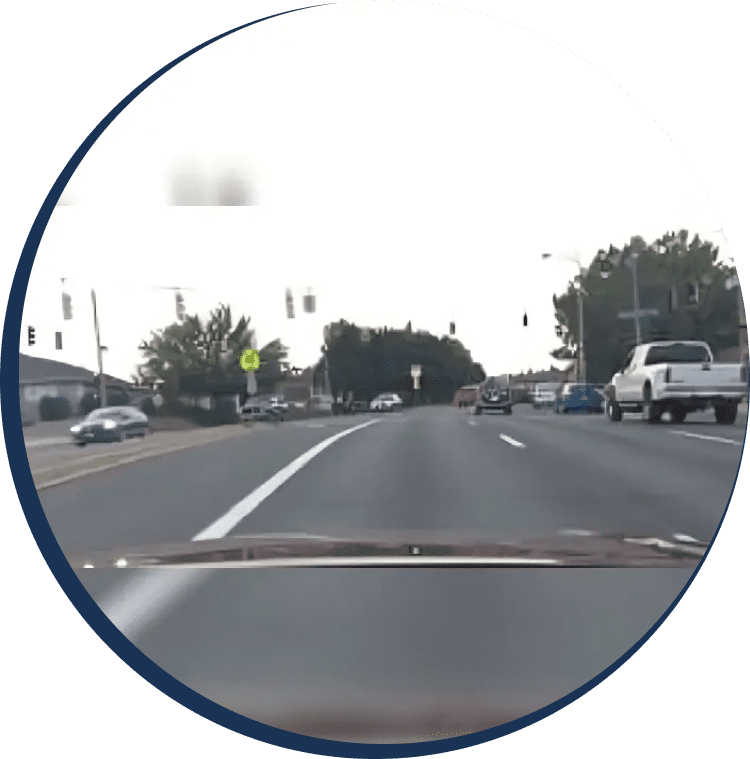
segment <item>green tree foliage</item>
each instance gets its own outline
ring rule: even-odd
[[[237,360],[243,351],[252,347],[253,332],[249,327],[250,318],[243,316],[234,324],[229,306],[219,305],[204,322],[195,314],[151,334],[150,340],[143,340],[139,348],[145,360],[139,368],[139,375],[164,381],[163,394],[167,402],[174,401],[186,379],[217,382],[235,379],[240,380],[243,372]],[[226,350],[221,349],[224,340],[226,345]]]
[[[481,365],[473,361],[470,353],[458,339],[448,336],[439,337],[426,333],[412,331],[410,322],[405,330],[371,329],[369,342],[362,341],[362,328],[341,320],[329,325],[325,331],[325,341],[322,349],[328,362],[331,391],[334,397],[352,392],[359,399],[371,399],[381,392],[401,392],[408,396],[413,388],[411,365],[418,364],[422,365],[421,390],[435,402],[450,402],[458,388],[467,383],[480,381],[486,376]],[[323,369],[322,361],[316,368],[319,374]]]
[[[736,295],[726,290],[725,281],[735,273],[735,269],[717,261],[719,249],[695,235],[691,241],[687,230],[676,233],[668,233],[649,244],[641,237],[635,237],[621,250],[612,247],[591,265],[582,280],[583,289],[589,294],[583,298],[584,322],[584,352],[588,381],[607,382],[636,342],[634,319],[619,318],[618,313],[632,311],[634,307],[632,262],[631,253],[637,252],[640,309],[658,309],[659,316],[642,316],[641,321],[642,342],[664,339],[704,340],[714,351],[737,344],[738,326]],[[576,290],[572,281],[564,294],[553,298],[558,320],[563,329],[563,344],[551,354],[558,359],[574,358],[576,354],[579,326]],[[602,259],[612,266],[608,278],[602,277]]]
[[[260,349],[259,354],[261,363],[256,375],[259,393],[273,392],[278,386],[289,374],[290,366],[287,360],[288,348],[282,344],[281,339],[275,339]]]

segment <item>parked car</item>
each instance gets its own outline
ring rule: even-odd
[[[379,412],[399,410],[403,409],[403,401],[396,393],[384,393],[379,395],[370,402],[370,410]]]
[[[123,441],[130,437],[145,437],[150,431],[149,419],[143,412],[131,407],[119,406],[93,410],[82,422],[69,428],[75,444],[81,446],[91,442],[104,442]]]
[[[241,417],[242,421],[271,421],[278,422],[283,421],[284,415],[280,408],[267,401],[262,401],[255,398],[249,398],[243,405],[241,411]]]
[[[289,409],[289,404],[284,400],[283,396],[275,396],[271,397],[269,402],[271,406],[282,414],[286,414]]]
[[[614,375],[606,391],[607,415],[612,422],[622,421],[623,411],[641,412],[644,421],[657,424],[665,412],[669,412],[673,422],[682,423],[688,413],[713,407],[717,424],[734,424],[739,404],[747,393],[748,379],[744,364],[714,364],[711,348],[703,341],[659,341],[637,346],[628,355],[623,369]]]
[[[604,396],[591,384],[565,384],[556,399],[555,409],[556,413],[566,413],[570,411],[584,411],[588,413],[601,413],[604,409]]]

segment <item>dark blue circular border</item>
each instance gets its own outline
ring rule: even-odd
[[[679,602],[705,561],[716,539],[715,535],[706,554],[680,594],[644,637],[603,672],[563,698],[524,717],[494,728],[464,736],[412,744],[361,744],[312,738],[271,727],[226,709],[193,691],[160,668],[123,635],[104,614],[84,588],[63,553],[48,523],[34,484],[25,448],[20,411],[20,398],[16,400],[16,385],[19,375],[20,329],[26,292],[34,260],[44,232],[60,196],[84,157],[108,126],[135,98],[160,77],[183,61],[209,45],[236,32],[267,20],[300,11],[337,4],[333,2],[299,8],[277,13],[237,27],[213,38],[175,59],[146,80],[121,101],[93,130],[70,159],[52,187],[36,217],[24,246],[11,288],[4,326],[0,361],[6,370],[0,374],[0,389],[3,395],[2,420],[11,471],[23,510],[39,549],[61,587],[78,611],[108,646],[135,671],[165,694],[194,712],[230,730],[276,746],[308,753],[339,757],[417,757],[467,748],[508,735],[545,718],[573,702],[603,681],[629,659],[656,631]],[[719,527],[723,522],[736,485],[736,479]],[[746,425],[743,453],[747,435]]]

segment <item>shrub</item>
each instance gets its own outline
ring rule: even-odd
[[[88,393],[83,396],[80,403],[79,409],[80,415],[87,415],[99,406],[94,393]]]
[[[45,421],[61,420],[69,418],[72,414],[72,410],[69,401],[64,397],[59,397],[45,396],[40,400],[39,411],[40,418]]]

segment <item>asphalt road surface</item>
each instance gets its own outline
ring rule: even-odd
[[[99,606],[142,653],[183,684],[232,711],[293,732],[341,740],[387,743],[436,740],[489,728],[544,707],[588,682],[629,650],[669,608],[695,569],[691,564],[684,569],[521,569],[101,570],[79,570],[78,577]],[[479,416],[450,407],[426,407],[389,415],[342,417],[284,424],[269,430],[131,464],[42,491],[39,500],[66,555],[228,535],[289,531],[343,536],[362,530],[417,529],[482,533],[502,538],[553,537],[558,530],[572,527],[668,537],[677,532],[710,541],[728,503],[740,461],[746,425],[715,426],[707,414],[685,424],[646,425],[633,416],[615,425],[602,416],[557,415],[519,405],[512,416]]]
[[[675,532],[710,541],[730,500],[741,457],[746,422],[730,426],[712,424],[708,414],[682,424],[647,425],[634,415],[615,425],[601,415],[560,415],[517,405],[513,415],[475,415],[452,407],[425,407],[392,414],[342,417],[285,423],[259,434],[222,441],[109,470],[39,492],[51,528],[66,555],[98,550],[145,546],[159,542],[192,540],[290,464],[296,471],[267,496],[257,495],[245,517],[217,536],[289,531],[346,536],[357,530],[435,529],[480,532],[508,538],[553,536],[558,529],[573,527],[670,537]],[[349,430],[298,468],[292,463],[316,445]]]

